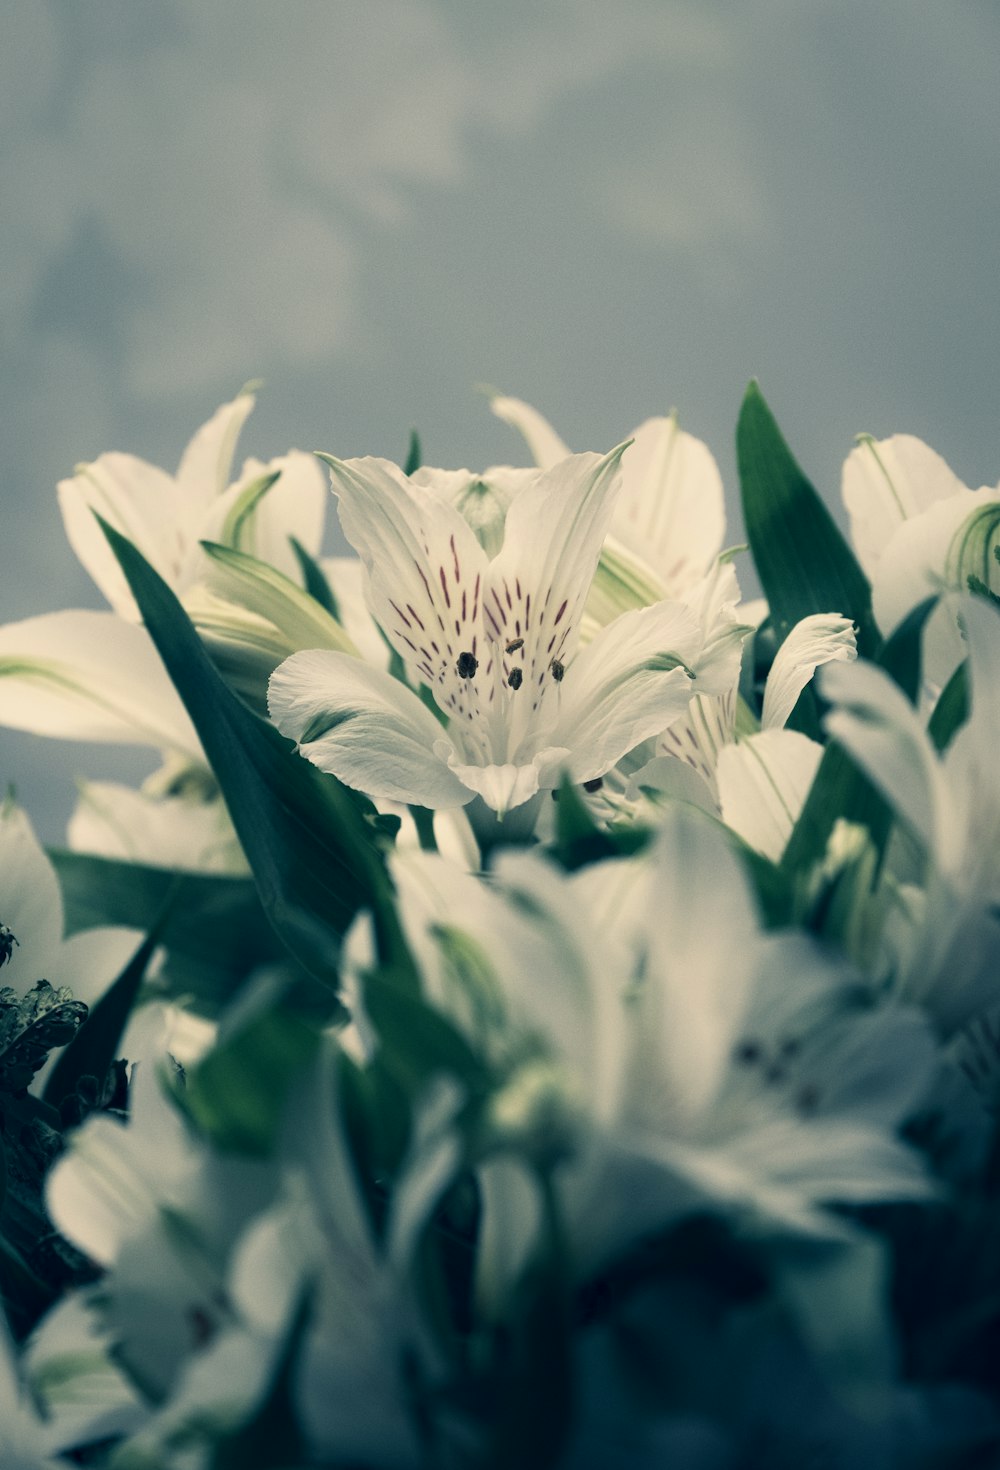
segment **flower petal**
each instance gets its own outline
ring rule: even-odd
[[[154,796],[114,782],[86,781],[79,784],[79,798],[67,828],[67,841],[72,850],[182,871],[229,873],[246,873],[247,865],[221,797],[206,801],[182,796]]]
[[[312,650],[294,654],[275,671],[269,685],[269,711],[279,731],[298,743],[301,754],[348,785],[378,799],[388,799],[436,808],[462,806],[473,794],[448,767],[453,748],[443,728],[415,694],[390,675],[346,654],[323,650]]]
[[[293,536],[312,557],[318,553],[322,539],[327,493],[323,472],[314,455],[293,451],[266,464],[252,458],[245,462],[238,480],[215,500],[199,533],[200,539],[218,541],[258,558],[297,582],[301,581],[299,565],[289,541]],[[242,496],[256,483],[275,474],[280,477],[248,508],[231,535],[222,534],[232,510],[238,507]]]
[[[176,503],[179,514],[186,519],[200,521],[208,512],[217,496],[221,495],[229,484],[236,444],[243,425],[255,405],[253,394],[242,393],[234,400],[221,406],[195,434],[184,450],[176,477]]]
[[[719,755],[716,774],[723,820],[751,846],[776,862],[780,859],[807,795],[823,752],[822,746],[799,732],[772,727],[723,748]]]
[[[696,664],[702,648],[702,635],[691,610],[682,602],[665,602],[624,614],[602,630],[571,664],[561,686],[561,707],[550,741],[573,751],[567,766],[574,781],[581,782],[601,776],[639,742],[660,732],[687,709],[696,687]]]
[[[490,405],[492,412],[503,421],[521,433],[536,464],[543,469],[547,469],[570,455],[570,450],[543,416],[524,401],[514,397],[499,395],[491,398]]]
[[[761,723],[764,729],[784,726],[802,690],[812,677],[817,667],[833,660],[850,661],[857,657],[854,625],[848,619],[833,613],[811,615],[800,620],[790,631],[776,654],[765,686]]]
[[[53,868],[39,843],[29,818],[11,799],[0,804],[0,924],[8,928],[17,941],[0,974],[0,982],[24,995],[39,979],[49,979],[53,985],[60,984],[49,974],[57,965],[63,930],[63,906],[60,888]]]
[[[891,538],[902,523],[926,510],[935,502],[951,497],[967,489],[938,454],[913,435],[896,435],[879,441],[863,435],[844,463],[842,476],[842,496],[848,515],[854,548],[865,571],[871,576]]]
[[[722,479],[714,458],[706,444],[680,429],[676,416],[649,418],[635,430],[634,441],[622,459],[622,488],[611,526],[613,536],[652,567],[663,582],[665,597],[676,597],[706,573],[720,550],[725,532],[725,506]]]
[[[515,697],[508,712],[509,748],[515,759],[527,735],[543,722],[542,701],[549,703],[561,668],[571,659],[578,643],[581,615],[594,574],[620,482],[618,471],[624,444],[601,458],[595,454],[575,455],[559,463],[521,491],[508,510],[503,548],[489,565],[483,603],[485,632],[501,659],[504,684],[524,690]]]
[[[0,710],[0,723],[40,734],[65,738],[146,745],[174,750],[201,764],[204,759],[196,733],[146,631],[109,612],[70,610],[38,616],[0,628],[0,677],[5,692]]]
[[[124,618],[139,622],[138,608],[112,550],[95,517],[94,511],[130,540],[171,587],[179,586],[186,559],[186,539],[177,507],[174,481],[162,470],[131,455],[113,452],[101,455],[95,462],[79,466],[73,477],[59,482],[57,492],[66,535],[78,558],[113,608]]]
[[[493,657],[482,640],[482,605],[487,559],[474,534],[456,509],[435,495],[413,486],[394,464],[372,458],[342,462],[323,455],[330,467],[344,534],[366,564],[368,604],[396,651],[426,682],[443,711],[462,720],[479,715],[480,684],[484,698],[493,698],[493,668],[484,666],[479,680],[458,673],[461,654],[488,665]]]
[[[943,837],[949,805],[946,785],[937,757],[917,715],[903,693],[884,672],[869,663],[829,664],[820,674],[821,693],[834,706],[823,720],[829,736],[840,742],[880,789],[921,840],[935,849]]]

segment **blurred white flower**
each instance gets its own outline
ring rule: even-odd
[[[996,744],[1000,721],[1000,615],[982,599],[965,597],[958,617],[967,641],[971,700],[968,720],[940,756],[920,718],[896,684],[881,670],[865,661],[824,670],[821,690],[832,706],[825,726],[881,790],[901,821],[926,852],[930,866],[922,891],[911,892],[900,931],[897,984],[904,995],[927,1006],[940,1026],[949,1030],[1000,998],[996,961],[1000,936],[1000,788],[996,766]]]

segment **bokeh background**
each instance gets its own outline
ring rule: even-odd
[[[722,465],[738,540],[732,429],[746,380],[756,374],[801,461],[833,504],[842,461],[857,431],[913,431],[934,444],[972,486],[1000,476],[996,358],[1000,334],[1000,12],[994,0],[506,0],[495,5],[449,0],[0,0],[0,621],[101,601],[64,542],[53,487],[78,461],[115,447],[173,468],[191,431],[250,377],[267,381],[241,448],[268,457],[294,446],[402,457],[410,427],[419,427],[428,462],[472,467],[523,456],[515,436],[491,417],[475,385],[487,382],[536,403],[575,448],[610,448],[643,417],[676,406],[685,426],[708,441]],[[73,773],[139,775],[149,759],[0,732],[0,781],[11,780],[47,839],[58,841],[72,800]]]

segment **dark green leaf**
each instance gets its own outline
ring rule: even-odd
[[[331,614],[335,619],[340,620],[338,605],[329,583],[321,567],[295,536],[288,538],[302,574],[305,590]]]
[[[83,1025],[62,1053],[47,1080],[43,1094],[45,1101],[58,1108],[61,1102],[75,1092],[82,1076],[91,1076],[101,1085],[118,1054],[118,1046],[159,936],[157,925],[141,944],[115,981],[92,1009]]]
[[[221,1149],[258,1156],[265,1155],[272,1149],[281,1125],[284,1102],[294,1082],[300,1077],[314,1056],[320,1040],[317,1030],[279,1001],[258,1012],[227,1037],[189,1073],[182,1097],[184,1109]]]
[[[408,477],[422,467],[422,451],[420,439],[416,429],[411,429],[407,455],[404,467],[404,472]]]
[[[193,996],[202,1008],[212,1012],[229,999],[255,968],[284,958],[287,953],[264,914],[251,877],[192,873],[180,875],[170,870],[60,850],[50,852],[63,891],[67,933],[104,925],[121,925],[148,932],[157,921],[176,885],[176,896],[160,929],[160,943],[166,948],[166,964],[157,977],[158,985],[172,995]]]
[[[967,663],[963,662],[955,671],[939,697],[928,726],[928,733],[936,748],[941,752],[947,747],[956,731],[968,718],[969,702]]]
[[[102,520],[101,525],[121,566],[156,647],[194,723],[254,875],[263,909],[285,944],[306,969],[330,984],[328,953],[309,942],[310,926],[298,922],[300,914],[339,937],[360,907],[374,908],[379,944],[399,958],[405,950],[391,900],[391,888],[371,830],[362,813],[370,806],[296,754],[291,744],[270,725],[250,712],[222,682],[177,597],[130,542]]]
[[[737,452],[744,514],[750,547],[780,643],[794,624],[810,613],[838,613],[854,620],[858,630],[858,647],[862,657],[873,657],[881,642],[872,615],[870,585],[831,515],[793,457],[755,381],[750,383],[744,399],[737,428]]]

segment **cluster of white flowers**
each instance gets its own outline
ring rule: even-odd
[[[58,486],[67,537],[109,602],[108,612],[58,611],[0,628],[0,722],[44,735],[152,745],[164,762],[142,789],[85,781],[63,851],[48,858],[12,800],[0,814],[0,1465],[15,1470],[79,1462],[135,1470],[556,1466],[987,1465],[1000,1451],[1000,1394],[988,1360],[1000,1326],[1000,768],[1000,490],[968,491],[919,440],[861,438],[843,467],[851,546],[825,515],[753,387],[739,427],[744,509],[765,598],[743,602],[714,457],[671,416],[647,420],[609,454],[575,453],[522,401],[494,397],[493,412],[522,433],[536,467],[451,470],[293,453],[232,472],[235,444],[254,401],[246,390],[195,434],[174,477],[127,454],[107,453]],[[353,559],[323,557],[324,460]]]

